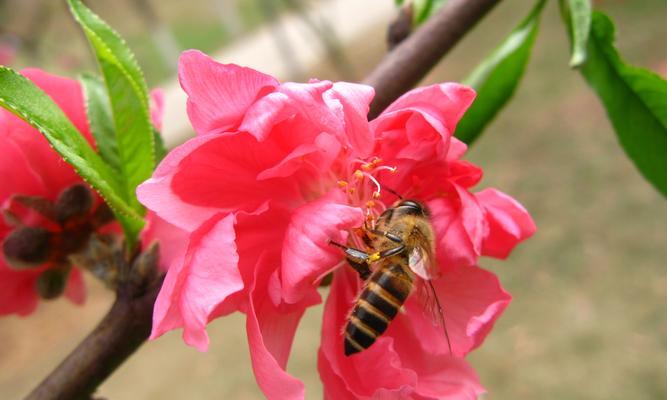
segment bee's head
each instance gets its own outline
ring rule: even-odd
[[[402,214],[429,217],[430,213],[428,209],[425,205],[418,201],[409,199],[402,199],[395,204],[394,208],[398,209]]]

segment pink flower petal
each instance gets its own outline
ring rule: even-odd
[[[431,219],[436,236],[436,256],[441,268],[445,269],[454,267],[476,265],[481,249],[483,230],[483,215],[482,210],[474,197],[464,189],[454,185],[456,194],[446,198],[437,198],[427,202],[432,215]]]
[[[479,346],[482,342],[511,300],[511,296],[503,289],[495,275],[490,272],[475,266],[470,266],[450,269],[446,270],[442,277],[432,281],[444,311],[444,316],[454,355],[463,356]],[[441,354],[450,355],[445,335],[441,326],[434,325],[429,313],[423,313],[423,305],[415,295],[406,305],[406,314],[399,318],[406,318],[405,324],[413,327],[422,338],[420,342],[426,351],[433,354]]]
[[[369,157],[373,146],[373,137],[370,132],[369,124],[367,118],[369,109],[369,105],[373,98],[375,93],[373,88],[366,85],[343,82],[336,82],[326,94],[327,101],[333,109],[340,107],[345,123],[345,130],[346,138],[343,142],[348,145],[358,157],[364,158]]]
[[[346,201],[346,195],[338,189],[334,189],[325,196],[315,201],[306,204],[294,210],[286,233],[282,251],[282,259],[281,278],[283,285],[283,297],[287,303],[294,303],[302,299],[305,291],[316,291],[315,280],[336,266],[341,260],[341,251],[329,244],[330,239],[339,243],[345,243],[347,239],[347,231],[362,225],[364,218],[362,210],[358,208],[345,205]]]
[[[8,199],[12,194],[21,193],[28,195],[45,196],[48,194],[46,186],[41,177],[37,175],[33,169],[29,167],[28,161],[24,153],[18,145],[11,141],[3,141],[2,157],[0,159],[0,199]],[[4,118],[7,112],[3,110],[0,113],[0,130],[9,125]],[[0,206],[7,206],[0,203]]]
[[[86,288],[81,271],[77,268],[72,268],[68,280],[67,285],[65,289],[64,296],[74,303],[74,304],[81,305],[85,302],[86,296]]]
[[[162,131],[162,120],[164,112],[164,91],[161,89],[153,89],[150,93],[150,115],[151,121],[153,125],[158,131]]]
[[[13,271],[4,263],[4,259],[0,259],[0,316],[4,315],[15,314],[22,316],[28,315],[34,311],[37,306],[39,298],[35,289],[36,281],[41,271],[30,270],[28,271]]]
[[[278,141],[265,141],[260,143],[250,134],[240,133],[232,135],[209,134],[204,137],[211,139],[191,152],[181,160],[171,182],[171,189],[178,198],[190,204],[209,209],[226,210],[242,209],[251,210],[273,197],[287,200],[300,198],[301,194],[293,180],[279,179],[257,180],[260,173],[274,166],[285,158],[285,149],[280,147],[282,143]]]
[[[263,141],[271,132],[273,128],[281,123],[293,118],[303,121],[307,121],[315,135],[324,132],[331,133],[338,137],[342,136],[344,124],[336,111],[329,108],[325,100],[325,94],[332,87],[332,83],[327,81],[306,84],[289,82],[280,85],[275,92],[260,99],[248,109],[238,130],[248,132],[255,136],[259,141]],[[299,133],[295,129],[293,133]]]
[[[240,124],[244,114],[250,105],[258,99],[274,90],[279,84],[276,79],[249,68],[245,68],[232,64],[222,64],[215,61],[200,51],[190,50],[183,53],[179,60],[179,80],[184,90],[188,95],[187,110],[192,124],[197,133],[203,134],[233,130]]]
[[[472,103],[476,95],[472,88],[456,83],[442,83],[414,89],[406,93],[394,102],[382,113],[383,115],[407,109],[416,111],[430,119],[442,122],[448,131],[452,134],[455,130],[457,124],[465,112]]]
[[[287,359],[290,351],[296,328],[306,308],[301,307],[291,311],[282,311],[273,304],[270,299],[263,295],[262,288],[251,288],[250,303],[247,318],[246,327],[248,334],[248,340],[253,368],[258,384],[267,398],[272,400],[289,399],[304,399],[304,384],[286,372]],[[266,263],[271,261],[264,259],[259,263]]]
[[[482,246],[482,254],[488,256],[505,259],[516,245],[532,236],[536,230],[535,224],[528,212],[521,204],[509,196],[495,189],[484,189],[475,195],[486,212],[486,218],[488,222],[488,233],[484,239]]]
[[[185,231],[165,221],[154,213],[149,211],[146,216],[146,224],[141,234],[141,242],[144,249],[147,248],[155,242],[159,244],[160,255],[159,266],[165,272],[175,259],[181,257],[186,252],[188,237]]]
[[[208,347],[208,337],[205,328],[214,310],[234,293],[243,289],[244,285],[237,266],[238,256],[236,250],[234,226],[235,218],[233,214],[218,216],[212,218],[191,234],[189,246],[181,265],[172,265],[168,273],[155,305],[153,331],[150,338],[154,338],[183,323],[184,331],[183,337],[185,342],[201,351],[206,351]]]
[[[207,220],[219,212],[216,208],[197,205],[183,201],[172,189],[172,182],[182,161],[198,148],[217,138],[215,134],[192,139],[170,151],[154,171],[153,176],[137,187],[137,195],[141,203],[156,213],[159,217],[176,226],[189,232],[194,230]]]

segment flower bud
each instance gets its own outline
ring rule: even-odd
[[[89,212],[92,207],[93,198],[88,187],[82,184],[76,184],[62,191],[55,203],[55,215],[58,222],[62,223],[73,217],[83,216]]]
[[[57,268],[55,269],[49,269],[43,272],[37,279],[36,286],[37,291],[41,298],[46,299],[53,299],[59,297],[64,291],[66,285],[68,272]]]
[[[52,253],[51,241],[53,234],[49,231],[40,227],[22,227],[14,230],[6,237],[3,243],[3,251],[5,258],[9,264],[17,269],[24,269],[38,266],[47,261]]]

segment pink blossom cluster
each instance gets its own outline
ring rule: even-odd
[[[463,356],[480,345],[511,299],[494,274],[477,266],[480,255],[505,259],[518,243],[535,233],[535,225],[526,210],[515,200],[496,189],[472,190],[482,178],[482,169],[462,159],[467,147],[453,136],[456,125],[475,97],[473,89],[451,82],[411,90],[393,103],[379,117],[369,122],[367,115],[374,92],[370,86],[341,82],[279,83],[275,78],[247,68],[217,63],[198,51],[187,51],[180,58],[179,79],[188,96],[187,110],[197,136],[169,153],[149,180],[137,188],[140,201],[163,219],[188,233],[187,248],[170,266],[154,310],[153,339],[172,329],[182,328],[185,342],[204,352],[210,344],[205,325],[216,318],[238,311],[245,313],[251,360],[258,384],[269,399],[304,399],[304,384],[285,371],[295,331],[306,308],[322,302],[318,288],[322,279],[333,272],[333,280],[326,300],[318,362],[326,399],[412,398],[417,399],[473,399],[484,390]],[[345,244],[355,230],[390,206],[397,197],[384,187],[427,204],[436,236],[436,258],[441,274],[433,283],[445,311],[452,353],[440,327],[434,326],[413,296],[373,347],[350,357],[344,356],[342,332],[345,320],[363,283],[345,262],[340,249],[328,245],[330,240]]]

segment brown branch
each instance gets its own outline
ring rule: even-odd
[[[438,61],[494,6],[501,0],[449,0],[438,13],[432,16],[429,20],[389,53],[366,79],[364,83],[371,85],[375,88],[376,94],[370,109],[369,118],[374,118],[392,102],[419,82]]]
[[[83,399],[88,400],[97,387],[145,341],[150,333],[153,306],[163,278],[151,279],[148,287],[137,292],[136,283],[119,292],[116,300],[111,309],[100,323],[72,352],[64,361],[27,396],[27,400]],[[376,94],[369,115],[372,119],[393,101],[421,80],[430,69],[500,0],[449,0],[441,10],[387,55],[365,81],[376,89]]]
[[[140,347],[149,336],[151,328],[153,305],[162,283],[162,277],[150,279],[148,286],[141,288],[142,284],[129,282],[124,290],[119,290],[117,297],[109,312],[93,331],[60,364],[27,396],[25,400],[88,400],[100,384],[107,378],[132,354]]]

